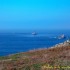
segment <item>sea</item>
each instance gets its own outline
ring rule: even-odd
[[[0,32],[0,56],[4,56],[8,55],[22,52],[26,52],[32,50],[45,48],[49,48],[56,45],[57,44],[61,43],[67,40],[68,38],[69,40],[70,35],[70,31],[44,31],[40,32],[42,31],[37,32],[37,35],[32,35],[32,32],[26,32],[28,31],[24,32]],[[58,39],[57,37],[61,35],[63,34],[67,37],[63,39]]]

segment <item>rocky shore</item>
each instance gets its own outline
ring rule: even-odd
[[[57,44],[54,46],[50,48],[62,47],[65,47],[70,46],[70,40],[66,40],[65,42]]]
[[[42,49],[34,51],[24,52],[11,55],[7,56],[0,57],[0,70],[70,70],[70,40],[68,40],[63,43],[58,44],[53,47],[46,49]],[[49,68],[50,67],[52,68]]]

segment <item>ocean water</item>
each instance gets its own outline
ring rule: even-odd
[[[38,33],[39,34],[34,36],[30,33],[0,33],[0,56],[3,56],[16,53],[29,51],[30,50],[41,48],[48,48],[55,45],[56,44],[61,43],[67,40],[70,34],[70,32],[67,32],[63,34],[65,34],[67,38],[63,39],[54,38],[56,37],[64,33],[61,32],[57,32],[59,33],[54,32],[52,33],[48,32],[50,33],[44,32],[40,33],[42,32]]]

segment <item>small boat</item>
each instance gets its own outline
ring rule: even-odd
[[[63,34],[59,36],[58,39],[63,39],[67,37]]]
[[[37,33],[35,32],[33,32],[32,35],[37,35]]]

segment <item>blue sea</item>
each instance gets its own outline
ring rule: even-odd
[[[12,33],[14,32],[8,33],[4,32],[6,33],[0,33],[0,56],[5,56],[6,55],[13,54],[21,52],[25,52],[31,50],[42,48],[48,48],[55,45],[56,44],[61,43],[65,41],[69,38],[70,34],[70,32],[68,31],[66,31],[62,32],[64,31],[60,31],[56,32],[58,31],[52,31],[54,32],[48,31],[49,32],[46,31],[42,32],[44,31],[40,32],[42,31],[36,33],[38,34],[36,35],[35,36],[30,33],[32,32],[16,32]],[[62,34],[66,34],[64,35],[68,38],[62,39],[54,38],[60,35]]]

